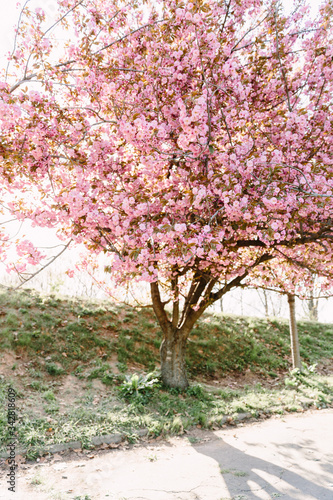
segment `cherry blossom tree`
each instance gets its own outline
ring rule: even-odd
[[[1,136],[1,182],[12,195],[11,211],[29,218],[37,225],[57,228],[61,237],[85,244],[93,256],[103,251],[111,256],[108,270],[117,283],[142,280],[150,283],[153,307],[162,330],[161,359],[162,380],[169,386],[183,388],[188,385],[184,360],[186,341],[194,325],[206,308],[233,288],[250,284],[274,285],[277,276],[286,291],[293,293],[298,280],[306,281],[309,271],[326,276],[329,287],[332,263],[333,116],[332,111],[333,79],[332,1],[323,4],[316,19],[312,19],[303,1],[296,1],[288,17],[278,1],[260,0],[213,0],[134,2],[94,0],[58,0],[58,19],[47,29],[43,10],[23,10],[14,48],[0,86]]]

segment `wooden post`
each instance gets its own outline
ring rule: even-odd
[[[291,345],[292,363],[293,369],[297,368],[302,369],[300,354],[300,349],[298,335],[295,307],[295,295],[291,294],[288,294],[289,314],[290,337],[291,341]]]

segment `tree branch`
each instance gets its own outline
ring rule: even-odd
[[[41,267],[41,268],[34,273],[30,275],[30,277],[26,279],[21,275],[20,274],[21,279],[23,279],[22,283],[21,283],[13,289],[14,291],[21,287],[24,283],[25,284],[36,276],[41,272],[47,267],[50,265],[59,257],[65,252],[73,240],[71,239],[57,255],[51,258],[49,262]]]
[[[161,327],[164,331],[170,326],[170,322],[168,318],[165,310],[164,305],[161,299],[160,294],[158,283],[159,282],[154,282],[150,284],[152,301],[153,307],[154,312],[158,320]]]
[[[284,83],[286,93],[287,101],[288,108],[289,112],[292,112],[292,108],[291,106],[289,93],[287,81],[284,69],[283,68],[280,53],[278,33],[277,21],[277,17],[276,8],[274,14],[276,33],[276,49],[277,55],[279,62],[280,68]]]

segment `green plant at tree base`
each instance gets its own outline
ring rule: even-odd
[[[146,395],[151,392],[156,388],[160,387],[160,379],[156,372],[151,372],[145,375],[141,374],[137,374],[127,375],[124,382],[120,386],[119,391],[122,396],[126,398],[136,397],[139,396],[139,392],[142,395]]]

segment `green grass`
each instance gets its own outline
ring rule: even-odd
[[[91,374],[96,360],[107,361],[112,359],[125,369],[132,365],[147,371],[153,370],[159,362],[159,348],[161,340],[161,332],[152,311],[148,308],[137,310],[124,306],[119,307],[109,303],[96,303],[73,300],[61,300],[54,297],[42,297],[31,292],[0,293],[0,308],[3,313],[0,317],[0,345],[2,349],[14,351],[16,355],[26,357],[34,364],[30,368],[56,377],[73,372],[82,366],[83,373]],[[281,320],[240,317],[217,314],[212,315],[206,314],[196,325],[191,334],[187,347],[186,361],[190,377],[200,376],[207,379],[220,378],[231,372],[243,372],[250,367],[252,372],[273,377],[290,367],[289,329],[287,321]],[[333,325],[310,322],[298,322],[302,360],[310,365],[324,359],[333,359]],[[103,378],[105,373],[100,369],[98,377]]]
[[[79,440],[88,449],[91,445],[91,440],[94,436],[119,432],[127,436],[130,442],[137,440],[137,429],[146,428],[151,436],[174,434],[182,434],[184,430],[196,426],[207,429],[220,427],[226,423],[225,415],[235,419],[239,413],[250,413],[254,418],[264,414],[269,415],[303,411],[308,408],[325,408],[333,404],[333,376],[321,376],[309,373],[302,376],[302,380],[294,385],[281,385],[273,389],[258,384],[253,387],[219,389],[207,388],[197,384],[193,385],[184,394],[174,390],[167,390],[157,386],[148,390],[123,396],[122,385],[114,385],[104,392],[96,399],[96,390],[87,388],[81,396],[75,397],[75,389],[72,394],[69,405],[61,409],[64,394],[56,387],[38,394],[43,402],[44,415],[37,414],[33,409],[37,403],[36,392],[25,391],[18,394],[17,405],[20,409],[17,423],[18,439],[21,447],[28,449],[28,456],[32,458],[38,456],[46,445]],[[6,423],[6,401],[8,385],[15,385],[15,381],[4,382],[0,383],[0,441],[5,444],[9,439]]]
[[[240,413],[250,413],[253,417],[333,406],[333,375],[323,375],[310,371],[289,373],[290,364],[289,331],[287,321],[219,315],[205,315],[192,332],[188,343],[186,359],[191,385],[184,394],[174,390],[167,390],[159,384],[148,387],[144,373],[158,367],[161,333],[151,310],[146,308],[140,310],[108,303],[61,300],[54,297],[42,297],[30,292],[0,294],[0,351],[9,356],[6,377],[0,379],[0,442],[5,443],[9,440],[6,412],[7,388],[12,385],[17,391],[18,420],[17,425],[19,446],[28,449],[28,458],[37,457],[46,445],[79,440],[89,449],[93,436],[118,432],[125,434],[131,443],[138,438],[138,428],[146,428],[151,436],[179,434],[192,427],[211,428],[220,427]],[[333,354],[333,325],[301,321],[298,325],[303,361],[308,365],[324,361],[331,362]],[[237,384],[238,377],[246,371],[256,378],[256,383],[248,385]],[[232,386],[221,386],[226,375],[235,382]],[[138,378],[132,376],[133,372],[138,372]]]

